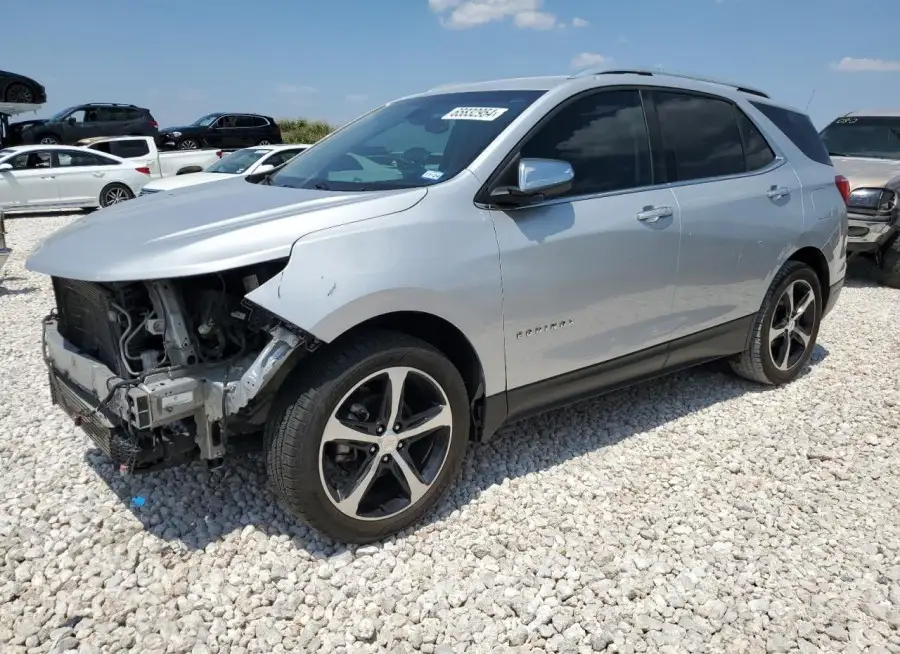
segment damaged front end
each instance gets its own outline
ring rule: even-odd
[[[230,442],[258,442],[271,401],[283,378],[303,356],[320,346],[318,339],[247,300],[244,296],[279,273],[287,262],[283,260],[217,273],[182,278],[122,283],[99,283],[52,277],[57,307],[44,321],[43,345],[53,402],[63,408],[122,472],[147,471],[203,458],[212,465],[220,463]]]

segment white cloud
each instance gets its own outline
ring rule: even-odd
[[[612,62],[611,58],[597,53],[583,52],[575,56],[570,63],[571,68],[575,69],[579,69],[603,65]]]
[[[368,96],[364,94],[348,94],[346,97],[347,102],[356,103],[364,102],[368,100]]]
[[[553,14],[542,11],[543,0],[429,0],[430,9],[441,16],[441,22],[445,27],[457,29],[471,28],[502,20],[511,19],[516,26],[523,29],[547,30],[557,26],[557,17]]]
[[[866,58],[843,57],[837,64],[831,64],[831,68],[838,71],[847,72],[900,72],[900,61]]]
[[[576,28],[586,28],[591,24],[587,20],[579,17],[575,17],[572,21],[572,26]]]
[[[275,90],[278,94],[295,96],[311,94],[316,92],[315,88],[308,86],[298,85],[287,83],[280,83],[276,85]]]

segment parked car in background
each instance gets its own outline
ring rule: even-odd
[[[196,185],[228,179],[235,175],[245,176],[269,171],[285,163],[309,147],[305,144],[279,145],[261,146],[237,150],[224,156],[201,172],[149,182],[142,190],[141,196],[163,191],[169,191]]]
[[[117,157],[73,146],[54,146],[32,145],[0,149],[0,193],[5,211],[35,211],[74,208],[93,208],[110,206],[133,198],[150,179],[149,169]]]
[[[208,149],[193,151],[162,151],[158,149],[154,139],[150,137],[97,137],[79,141],[77,145],[125,159],[134,161],[137,165],[149,167],[151,179],[157,179],[185,175],[189,173],[198,173],[214,162],[220,160],[224,153],[220,150]]]
[[[874,257],[880,272],[880,282],[887,287],[900,288],[900,197],[900,110],[855,111],[837,118],[822,131],[821,135],[837,170],[849,179],[848,219],[848,251],[852,256],[861,254]]]
[[[47,97],[45,87],[33,79],[19,74],[7,71],[0,71],[0,102],[19,104],[43,104],[47,102]]]
[[[129,135],[159,137],[158,124],[149,109],[127,104],[90,103],[66,108],[48,119],[37,119],[10,123],[6,143],[10,145],[33,144],[53,145],[58,144],[73,144],[80,140],[88,137]]]
[[[242,148],[255,145],[265,145],[278,144],[282,142],[280,129],[274,118],[258,114],[238,113],[211,113],[200,118],[186,126],[170,127],[160,130],[159,140],[165,145],[183,149],[193,149],[205,147],[228,148]]]
[[[114,208],[57,230],[33,250],[26,267],[52,277],[58,312],[44,320],[44,348],[52,397],[125,473],[202,459],[217,465],[238,437],[258,438],[275,492],[293,514],[336,539],[361,543],[381,539],[417,521],[446,494],[463,461],[469,440],[486,440],[503,423],[702,362],[725,357],[738,375],[765,385],[781,385],[796,380],[811,359],[821,320],[837,302],[845,276],[846,209],[835,170],[809,118],[753,89],[649,71],[588,70],[576,75],[501,80],[445,87],[390,102],[338,130],[274,172],[240,177]]]

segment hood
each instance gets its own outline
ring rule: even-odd
[[[404,211],[419,202],[428,192],[424,188],[377,192],[345,193],[263,186],[248,182],[241,176],[236,179],[184,188],[177,192],[152,194],[105,208],[81,218],[52,234],[38,245],[26,262],[27,269],[44,274],[88,281],[133,281],[187,276],[215,272],[289,256],[293,243],[307,234],[331,227]]]
[[[240,176],[223,173],[217,173],[197,172],[193,173],[172,176],[153,181],[143,186],[143,190],[154,191],[169,191],[188,187],[209,182],[232,180]]]
[[[9,130],[20,130],[37,125],[45,124],[50,121],[47,119],[34,119],[30,120],[18,121],[9,124]]]
[[[160,134],[165,134],[170,133],[176,131],[183,133],[196,133],[202,131],[207,128],[199,126],[193,126],[190,125],[186,126],[180,126],[168,127],[159,130]]]
[[[866,187],[883,188],[893,181],[892,187],[900,187],[900,161],[874,158],[831,156],[836,171],[849,179],[851,189]]]

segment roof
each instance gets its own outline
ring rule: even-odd
[[[900,109],[891,109],[881,109],[859,110],[849,112],[842,117],[852,116],[865,117],[900,117]]]

